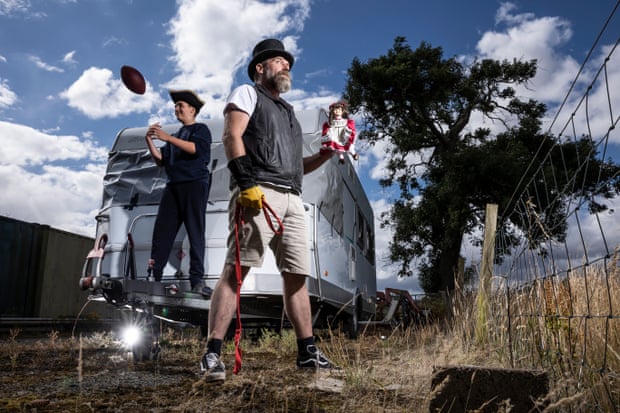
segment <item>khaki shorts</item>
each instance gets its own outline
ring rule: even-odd
[[[293,274],[310,275],[310,262],[305,211],[301,197],[295,194],[263,185],[259,185],[265,196],[265,200],[281,220],[284,228],[282,235],[276,235],[267,222],[263,211],[252,208],[244,208],[243,219],[243,224],[239,231],[240,255],[240,262],[242,266],[253,267],[259,267],[263,265],[264,255],[268,247],[273,251],[279,271]],[[227,242],[228,248],[226,262],[233,265],[236,260],[235,231],[235,212],[239,190],[235,189],[232,193],[229,205],[229,234]],[[272,219],[274,229],[278,230],[278,222]]]

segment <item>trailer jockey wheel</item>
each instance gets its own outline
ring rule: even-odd
[[[158,339],[152,334],[146,334],[142,341],[132,346],[132,351],[134,363],[135,362],[154,361],[159,359],[160,352],[161,350]]]
[[[139,342],[135,343],[131,348],[134,362],[154,361],[159,359],[161,348],[159,342],[160,331],[159,327],[160,327],[158,319],[149,314],[144,317],[141,324],[142,336]]]
[[[147,342],[138,344],[132,348],[134,362],[155,361],[159,359],[160,350],[161,350],[158,342],[154,342],[150,343]]]

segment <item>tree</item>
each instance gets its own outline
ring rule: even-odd
[[[577,160],[594,156],[595,150],[587,136],[575,143],[561,143],[548,134],[541,131],[541,120],[546,110],[545,105],[533,100],[522,100],[516,95],[515,85],[526,85],[536,75],[536,61],[498,61],[490,59],[472,62],[467,68],[455,58],[444,59],[442,49],[423,42],[414,52],[403,37],[397,37],[387,54],[363,63],[356,57],[349,68],[345,94],[352,110],[363,117],[363,126],[359,138],[373,144],[380,140],[387,140],[387,175],[380,183],[386,187],[397,185],[400,195],[389,212],[382,216],[382,225],[393,227],[394,233],[389,249],[391,260],[400,264],[399,276],[413,275],[412,265],[415,260],[421,285],[426,292],[449,291],[454,289],[454,277],[464,236],[472,233],[484,223],[484,211],[487,203],[497,203],[500,211],[505,210],[520,182],[527,181],[528,165],[551,153],[552,162],[561,163],[566,177],[552,176],[556,180],[567,180],[579,172],[586,186],[573,190],[608,196],[618,192],[617,177],[612,186],[596,186],[597,177],[587,171],[580,171]],[[551,211],[542,217],[556,240],[566,236],[566,218],[557,197],[549,197],[549,205],[538,205]],[[506,214],[498,225],[498,230],[509,243],[517,244],[520,221]],[[488,121],[502,125],[502,132],[493,134],[490,128],[474,127],[470,121],[473,113],[481,113]],[[609,164],[602,168],[608,178],[618,174],[618,165]],[[534,248],[548,235],[537,234],[530,241]],[[573,159],[566,159],[564,152],[573,154]],[[600,204],[592,204],[598,209],[606,207]],[[501,261],[501,252],[497,251],[497,259]],[[541,185],[540,191],[550,190]]]

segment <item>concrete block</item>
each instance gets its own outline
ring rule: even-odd
[[[543,400],[549,391],[549,380],[546,372],[535,370],[488,368],[472,366],[444,366],[435,368],[431,383],[430,413],[463,413],[467,412],[486,413],[508,412],[513,413],[530,413],[541,412],[544,408]]]

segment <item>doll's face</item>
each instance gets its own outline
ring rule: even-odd
[[[342,107],[338,106],[337,106],[333,108],[332,111],[333,114],[338,117],[342,116],[343,111]]]

